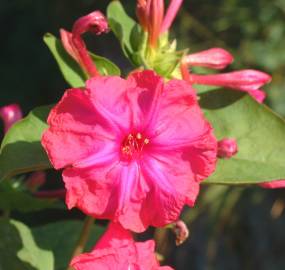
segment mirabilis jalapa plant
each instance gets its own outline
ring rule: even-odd
[[[172,0],[164,12],[164,0],[138,0],[136,12],[139,24],[128,16],[119,1],[114,1],[109,4],[106,18],[101,12],[95,11],[78,19],[74,24],[71,32],[60,29],[60,40],[49,34],[45,35],[44,40],[54,56],[66,80],[71,86],[56,105],[37,108],[22,121],[12,127],[3,139],[0,158],[1,178],[8,178],[17,174],[50,168],[63,169],[62,175],[66,190],[66,202],[68,209],[76,207],[94,218],[111,220],[109,227],[92,252],[76,256],[70,263],[75,270],[108,269],[173,269],[167,266],[160,266],[154,252],[154,241],[136,242],[131,234],[145,231],[149,226],[160,227],[170,225],[178,229],[177,243],[183,242],[189,233],[179,217],[184,206],[193,206],[198,195],[200,183],[233,185],[260,184],[264,187],[283,187],[285,176],[285,122],[263,104],[266,94],[260,88],[272,79],[264,72],[249,69],[224,73],[196,74],[191,69],[197,66],[219,71],[231,64],[234,56],[222,48],[214,48],[189,54],[188,50],[176,51],[176,40],[169,41],[169,30],[183,0]],[[107,33],[111,30],[118,39],[125,55],[135,67],[125,78],[120,77],[120,69],[110,61],[87,51],[82,35],[88,31],[97,35]],[[36,142],[25,145],[27,151],[34,152],[35,158],[30,161],[26,152],[22,150],[14,163],[15,149],[10,146],[21,141]],[[36,132],[26,132],[31,125]],[[209,86],[201,91],[199,85]]]

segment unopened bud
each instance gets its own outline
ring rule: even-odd
[[[64,29],[60,29],[60,35],[62,44],[64,48],[67,52],[73,59],[79,63],[81,62],[80,57],[77,50],[74,46],[72,40],[72,33],[69,32]]]
[[[160,32],[160,33],[164,33],[164,32],[168,31],[172,24],[177,14],[179,9],[182,4],[183,0],[171,0],[169,7],[167,9],[165,17],[164,17]]]
[[[176,237],[176,244],[177,246],[180,245],[185,242],[185,241],[189,236],[189,231],[186,225],[182,220],[177,220],[179,221],[176,221],[173,228],[173,232],[175,233]]]
[[[273,180],[275,181],[261,183],[260,186],[264,188],[272,189],[281,188],[285,188],[285,180]]]
[[[156,47],[160,34],[161,26],[163,21],[164,13],[164,0],[151,0],[153,1],[148,1],[147,8],[147,14],[149,14],[149,21],[148,28],[149,38],[149,42],[150,46],[155,47]]]
[[[193,84],[220,86],[235,89],[242,91],[247,92],[255,99],[260,102],[261,98],[260,92],[256,93],[252,92],[258,90],[262,86],[267,83],[271,82],[271,76],[263,72],[255,70],[242,70],[238,71],[220,74],[203,75],[189,74],[189,82]]]
[[[252,96],[257,102],[262,103],[263,103],[263,102],[266,97],[266,93],[260,90],[252,90],[247,92],[249,93],[248,94]]]
[[[21,109],[19,105],[17,104],[12,104],[0,108],[0,119],[1,117],[4,123],[4,132],[6,133],[8,130],[12,125],[23,117]]]
[[[235,139],[225,138],[219,141],[218,142],[218,157],[221,158],[226,158],[226,159],[230,158],[235,155],[238,151],[238,148],[237,143]]]
[[[74,58],[87,74],[91,77],[99,75],[99,74],[95,65],[87,50],[84,42],[81,35],[88,31],[96,34],[97,35],[108,32],[109,30],[107,20],[102,13],[98,11],[93,12],[80,18],[74,23],[72,33],[69,32],[63,29],[60,30],[61,40],[63,45],[65,49],[70,55],[70,56]]]
[[[74,35],[81,35],[85,33],[86,32],[91,32],[97,35],[99,35],[103,33],[107,33],[109,30],[107,19],[105,17],[100,11],[95,11],[85,16],[81,17],[75,22],[73,26],[72,33]]]
[[[143,30],[147,32],[148,30],[148,19],[147,8],[147,4],[146,0],[138,0],[137,3],[136,10],[136,14],[138,18],[139,22],[143,29]]]
[[[237,89],[244,91],[249,91],[258,89],[262,86],[267,83],[271,81],[271,76],[263,72],[255,70],[242,70],[238,71],[220,74],[202,75],[191,74],[190,77],[191,82],[194,83],[208,85],[213,85],[227,87]]]
[[[233,57],[230,53],[225,50],[221,48],[211,48],[213,49],[206,50],[192,54],[190,54],[184,57],[183,61],[185,61],[188,66],[198,66],[207,67],[213,69],[223,69],[227,66],[233,62]]]

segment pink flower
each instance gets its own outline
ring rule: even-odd
[[[19,105],[17,104],[9,104],[11,105],[4,106],[0,108],[0,118],[2,118],[4,125],[4,132],[6,133],[13,124],[18,121],[23,117],[21,109]]]
[[[93,77],[99,74],[96,67],[87,50],[84,42],[81,37],[81,35],[88,31],[96,34],[97,35],[108,32],[109,31],[108,24],[106,19],[102,13],[98,11],[93,12],[80,18],[74,23],[73,28],[71,33],[63,29],[60,30],[61,40],[63,45],[65,49],[76,62],[81,66],[88,76]]]
[[[227,66],[233,62],[233,57],[230,53],[225,50],[221,48],[212,48],[207,50],[206,50],[192,54],[190,54],[184,57],[183,60],[187,66],[191,67],[192,66],[198,66],[207,67],[213,69],[223,69]]]
[[[126,228],[137,232],[144,231],[149,225],[160,226],[176,221],[184,205],[193,206],[199,191],[199,183],[214,171],[216,160],[216,141],[209,123],[205,120],[201,111],[194,91],[187,82],[180,80],[172,80],[167,83],[152,71],[144,71],[131,74],[127,80],[117,77],[96,77],[87,81],[85,91],[78,89],[71,89],[66,92],[61,100],[52,110],[48,118],[49,129],[43,134],[42,143],[53,165],[57,169],[64,168],[63,177],[67,191],[66,203],[69,208],[77,207],[86,213],[97,218],[110,219],[121,224]]]
[[[218,142],[218,157],[223,158],[230,158],[235,155],[238,151],[238,148],[237,143],[235,139],[225,138],[219,141]]]
[[[145,242],[136,242],[134,241],[130,232],[122,228],[119,224],[111,223],[103,236],[95,246],[92,252],[80,255],[72,260],[70,265],[76,270],[92,270],[96,269],[101,270],[110,270],[108,269],[117,270],[171,270],[172,268],[168,266],[160,267],[154,252],[154,241],[150,240]]]
[[[285,188],[285,180],[274,180],[276,181],[268,182],[267,182],[260,184],[261,187],[271,189],[281,188]]]

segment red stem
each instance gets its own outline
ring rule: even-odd
[[[33,195],[39,198],[65,198],[66,190],[64,189],[57,189],[59,190],[44,191],[40,191],[33,193]]]

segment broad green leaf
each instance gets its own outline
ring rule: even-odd
[[[16,123],[9,129],[2,142],[0,150],[0,179],[5,179],[21,173],[39,170],[46,169],[51,167],[49,160],[41,145],[41,137],[43,132],[47,127],[46,120],[51,107],[52,106],[43,106],[35,109],[30,112],[27,117]]]
[[[3,270],[54,270],[54,260],[52,252],[41,248],[36,244],[34,239],[30,230],[27,226],[20,222],[13,220],[10,221],[2,219],[4,220],[0,220],[0,269]]]
[[[0,209],[4,210],[8,210],[10,211],[15,210],[19,212],[31,212],[38,211],[44,209],[58,208],[56,207],[58,206],[53,203],[58,200],[54,199],[41,199],[33,197],[33,196],[23,192],[24,191],[14,191],[6,192],[0,191]]]
[[[230,159],[220,159],[218,162],[216,172],[205,181],[205,183],[236,184],[250,184],[280,179],[285,179],[285,121],[274,113],[267,107],[258,103],[249,96],[239,92],[225,89],[226,90],[214,90],[200,95],[200,104],[204,110],[206,116],[213,125],[218,140],[226,137],[231,138],[236,138],[239,150],[237,154]]]
[[[135,65],[137,61],[134,59],[138,56],[135,56],[135,51],[136,53],[141,45],[141,40],[143,37],[140,27],[132,18],[128,16],[123,7],[120,1],[112,1],[108,6],[107,11],[107,15],[109,24],[112,30],[120,42],[123,50],[125,54]]]
[[[60,222],[52,223],[39,227],[33,228],[33,234],[37,242],[40,246],[53,252],[55,260],[55,270],[65,270],[71,258],[72,252],[77,242],[80,235],[81,229],[82,231],[83,222],[79,221],[62,221]],[[102,227],[95,224],[92,229],[90,235],[85,251],[90,251],[95,244],[98,239],[103,233],[105,229]]]
[[[44,41],[50,50],[54,57],[67,83],[73,87],[80,87],[84,86],[87,78],[86,76],[80,67],[72,57],[70,57],[63,47],[60,41],[56,37],[49,33],[44,35]],[[97,67],[99,71],[102,75],[120,75],[120,70],[117,66],[107,59],[103,57],[90,53],[91,56]]]
[[[25,191],[13,186],[14,182],[10,181],[2,181],[0,184],[0,209],[6,211],[16,210],[20,212],[29,212],[36,211],[47,208],[54,208],[55,206],[56,199],[42,199],[36,198],[29,194]]]

